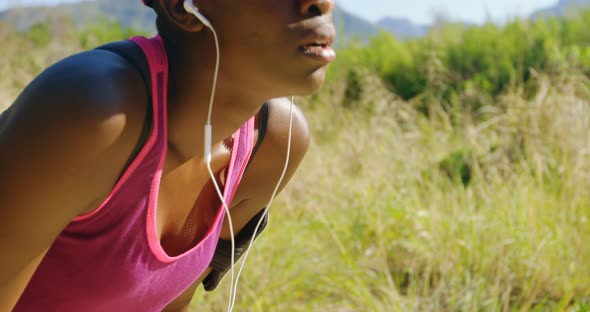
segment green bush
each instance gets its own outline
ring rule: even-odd
[[[26,34],[27,38],[31,41],[35,49],[41,49],[46,47],[52,39],[53,36],[51,32],[50,27],[48,23],[34,24]]]
[[[384,80],[392,91],[405,100],[421,98],[429,94],[440,100],[450,102],[454,95],[470,92],[487,94],[495,98],[519,88],[529,88],[536,89],[535,73],[555,74],[564,70],[564,66],[574,66],[586,74],[590,74],[590,31],[590,9],[567,19],[552,18],[529,21],[515,20],[504,26],[489,24],[478,27],[470,27],[454,25],[442,25],[423,38],[405,41],[401,41],[386,33],[374,37],[366,47],[353,46],[339,53],[339,59],[333,67],[338,67],[337,72],[350,72],[342,67],[355,68],[363,67],[376,74]],[[479,109],[484,103],[471,103],[467,101],[466,105],[472,104],[475,110]]]

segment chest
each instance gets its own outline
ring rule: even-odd
[[[169,153],[165,159],[162,177],[160,183],[155,209],[156,219],[156,229],[162,247],[167,254],[174,256],[181,254],[189,249],[204,237],[213,224],[221,202],[217,193],[214,182],[204,161],[196,158],[180,163],[173,153]],[[211,168],[218,187],[223,191],[227,166],[230,160],[231,152],[227,145],[218,144],[212,148]]]

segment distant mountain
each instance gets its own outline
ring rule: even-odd
[[[97,0],[95,1],[83,1],[75,3],[61,4],[56,6],[28,7],[11,9],[0,13],[0,21],[6,21],[12,24],[19,30],[24,30],[37,23],[61,16],[67,16],[73,19],[79,26],[88,23],[103,21],[112,22],[118,22],[125,27],[131,27],[151,32],[155,31],[155,13],[151,10],[144,8],[139,0]]]
[[[414,23],[410,20],[405,18],[397,18],[387,17],[380,20],[377,25],[384,30],[392,33],[398,38],[403,39],[419,37],[424,36],[429,32],[430,26],[423,25],[419,25]]]
[[[33,7],[17,8],[0,12],[0,21],[6,21],[12,24],[19,30],[24,30],[37,23],[61,16],[69,16],[79,25],[91,22],[104,21],[121,23],[125,27],[130,27],[143,30],[149,33],[155,32],[155,15],[153,11],[143,7],[139,0],[97,0],[95,1],[82,1],[78,3],[63,4],[50,7]],[[416,37],[425,34],[426,27],[414,25],[411,21],[399,19],[384,19],[378,24],[371,23],[338,7],[334,13],[334,22],[338,31],[337,44],[344,44],[352,41],[367,42],[369,38],[384,30],[391,32],[400,38]]]
[[[51,19],[67,16],[71,18],[79,25],[104,21],[109,22],[117,22],[126,27],[130,27],[150,33],[155,33],[155,13],[151,10],[144,8],[138,0],[98,0],[92,1],[82,0],[77,3],[62,4],[50,7],[29,7],[12,9],[0,12],[0,22],[7,22],[13,25],[19,30],[27,30],[31,25]],[[410,19],[387,17],[382,19],[376,23],[372,23],[341,8],[337,7],[334,13],[334,21],[338,31],[337,45],[342,45],[352,42],[366,43],[370,37],[375,35],[382,31],[390,32],[400,39],[406,39],[424,36],[433,26],[415,24]],[[566,14],[570,8],[578,6],[590,6],[590,0],[560,0],[556,5],[536,11],[530,17],[537,18],[548,16],[561,16]]]
[[[590,7],[590,0],[559,0],[559,2],[554,6],[538,10],[531,15],[532,18],[540,18],[550,16],[562,16],[567,14],[570,10],[574,10],[578,7]]]
[[[348,43],[352,41],[367,42],[370,37],[378,34],[379,28],[375,25],[359,17],[344,10],[337,6],[333,14],[334,21],[338,34],[338,41],[342,44]]]

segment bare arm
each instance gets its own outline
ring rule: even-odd
[[[277,184],[285,164],[288,140],[290,100],[283,98],[269,100],[269,116],[267,132],[257,154],[254,157],[241,182],[234,200],[235,205],[232,209],[232,217],[235,229],[242,229],[250,219],[266,206]],[[288,168],[284,179],[279,187],[279,192],[286,186],[298,168],[308,149],[310,138],[309,129],[306,118],[300,110],[294,104],[293,119],[293,127],[291,145],[291,151]],[[226,223],[220,237],[229,239],[229,228]]]
[[[89,60],[98,60],[94,52],[67,59],[50,68],[27,87],[11,108],[9,113],[4,115],[0,130],[0,224],[0,248],[6,256],[0,258],[0,311],[8,311],[13,308],[43,257],[57,236],[74,217],[90,208],[90,203],[109,192],[128,156],[133,144],[131,139],[133,131],[126,130],[124,96],[117,92],[115,84],[130,77],[125,70],[114,63],[104,63],[88,69]],[[112,70],[119,71],[119,78],[113,79]]]
[[[238,233],[268,202],[283,170],[286,157],[289,119],[289,108],[290,101],[286,99],[274,99],[269,102],[269,116],[266,135],[258,151],[244,175],[233,202],[231,209],[235,232]],[[298,108],[294,106],[293,125],[293,134],[290,159],[285,178],[281,184],[279,190],[284,188],[296,171],[307,151],[310,138],[308,124],[303,114]],[[198,279],[195,283],[173,302],[169,305],[165,311],[172,312],[178,312],[189,311],[190,302],[198,286],[210,272],[210,269]],[[222,233],[222,238],[229,239],[229,226],[225,223]]]

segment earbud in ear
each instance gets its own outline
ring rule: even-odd
[[[199,11],[197,7],[195,7],[192,0],[185,0],[183,4],[184,8],[187,12],[192,14],[207,27],[211,29],[212,29],[212,26],[208,19],[203,16]]]

